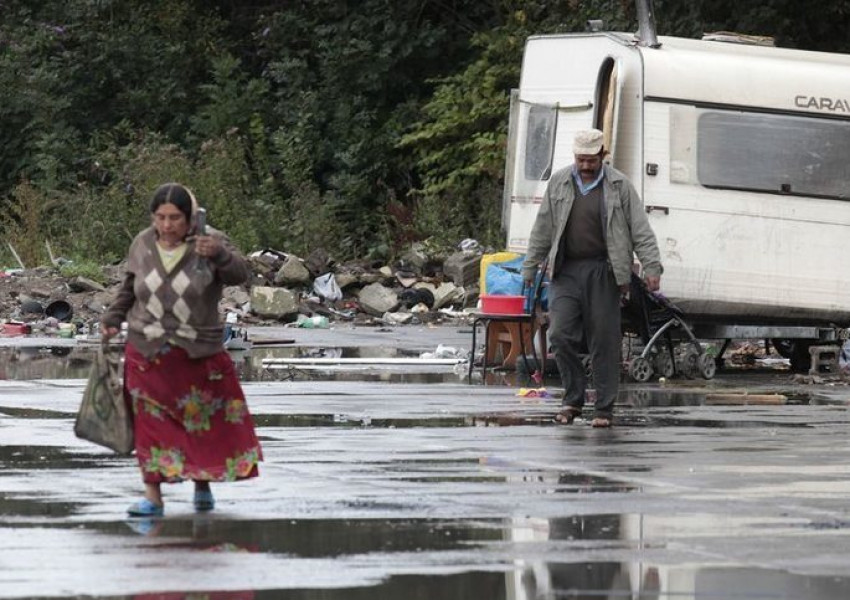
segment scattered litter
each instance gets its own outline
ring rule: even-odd
[[[782,405],[787,403],[787,396],[779,394],[758,394],[736,393],[727,393],[723,394],[707,394],[705,400],[706,405],[718,406],[729,405]]]
[[[299,314],[295,323],[293,325],[300,328],[315,329],[328,329],[330,326],[328,318],[321,315],[315,315],[311,317],[301,314]]]
[[[413,313],[401,312],[386,312],[381,316],[381,321],[390,325],[402,325],[410,323],[414,317]]]
[[[334,273],[329,272],[316,278],[313,284],[313,290],[320,296],[330,301],[334,302],[342,299],[343,297],[342,291],[336,281]]]
[[[461,359],[466,360],[469,354],[464,350],[440,344],[434,352],[425,352],[420,354],[420,358],[428,360],[433,359]]]
[[[13,337],[27,335],[31,333],[30,325],[23,323],[9,322],[0,324],[0,334],[4,337]]]
[[[533,398],[548,398],[552,396],[549,393],[546,388],[520,388],[516,395],[520,397]]]
[[[357,311],[354,309],[348,309],[338,310],[330,306],[328,309],[330,313],[341,318],[345,320],[349,320],[354,319],[357,315]]]

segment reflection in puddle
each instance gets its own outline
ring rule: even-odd
[[[489,415],[480,415],[449,417],[385,418],[375,418],[368,416],[359,416],[339,414],[259,414],[254,416],[255,423],[260,427],[336,427],[349,428],[353,427],[392,428],[446,428],[469,427],[497,427],[520,426],[548,424],[552,418],[543,416]]]
[[[304,365],[291,365],[284,368],[270,368],[263,365],[263,359],[286,358],[358,358],[362,359],[403,358],[417,358],[417,354],[394,348],[376,347],[315,347],[288,346],[284,347],[261,347],[246,351],[230,351],[241,381],[298,381],[311,380],[334,381],[369,381],[393,383],[446,383],[466,381],[467,368],[465,363],[459,367],[406,365],[400,369],[383,365],[333,366],[312,367]],[[29,347],[0,349],[0,380],[84,379],[88,376],[96,348],[89,343],[78,347],[45,348]]]
[[[85,346],[78,348],[61,347],[53,348],[28,347],[8,348],[0,349],[0,379],[13,380],[67,379],[81,379],[87,377],[94,355],[96,348]]]
[[[255,552],[304,558],[323,558],[380,553],[437,552],[470,548],[477,544],[497,541],[502,538],[498,520],[493,520],[486,525],[431,519],[377,520],[337,519],[267,520],[257,521],[245,520],[233,521],[210,515],[199,515],[189,519],[158,519],[154,520],[134,519],[127,522],[97,523],[90,525],[95,530],[110,534],[127,535],[128,525],[151,524],[143,533],[162,542],[156,547],[173,547],[178,546],[205,549],[229,546]],[[132,525],[131,530],[139,533],[138,528]]]
[[[850,577],[809,575],[776,569],[741,566],[706,559],[698,544],[657,530],[659,516],[646,520],[641,514],[597,514],[545,518],[523,517],[470,521],[430,519],[379,520],[364,519],[230,521],[209,515],[134,523],[92,523],[85,527],[111,536],[139,536],[147,541],[140,555],[181,557],[180,552],[227,555],[255,554],[278,559],[279,566],[263,580],[275,589],[244,590],[236,592],[169,592],[129,596],[135,598],[197,598],[201,597],[256,598],[294,598],[332,600],[370,599],[461,598],[472,600],[555,600],[561,598],[632,598],[641,600],[683,598],[797,599],[832,600],[850,595]],[[340,587],[317,587],[310,571],[333,572]],[[371,583],[352,583],[365,571],[382,574]],[[167,579],[167,585],[179,586],[179,579]],[[217,559],[217,569],[226,564]]]

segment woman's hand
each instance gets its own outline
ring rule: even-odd
[[[221,243],[216,237],[208,235],[199,235],[194,237],[195,251],[199,256],[210,258],[214,257],[221,251],[222,247]]]
[[[102,336],[108,340],[115,336],[119,334],[119,329],[115,327],[108,326],[102,323],[101,322],[100,331]]]

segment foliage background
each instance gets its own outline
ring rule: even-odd
[[[227,231],[244,250],[269,247],[304,255],[320,245],[339,258],[389,259],[415,239],[447,247],[469,236],[498,248],[503,243],[499,220],[509,93],[517,85],[524,39],[534,33],[581,31],[588,18],[601,18],[611,30],[635,30],[636,14],[632,0],[487,0],[290,0],[241,2],[234,0],[4,0],[0,5],[0,228],[4,241],[0,264],[14,265],[10,244],[29,267],[48,262],[47,241],[54,254],[77,260],[109,262],[121,259],[133,234],[147,224],[147,200],[162,181],[181,181],[192,187],[209,210],[211,224]],[[821,0],[815,5],[786,0],[655,0],[659,34],[699,37],[703,32],[725,30],[776,37],[777,45],[838,52],[850,52],[850,0]]]

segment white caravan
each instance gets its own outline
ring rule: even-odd
[[[785,351],[808,363],[808,345],[839,339],[850,322],[850,56],[776,48],[772,46],[605,32],[530,37],[526,44],[519,87],[512,99],[503,217],[508,249],[523,253],[550,174],[572,162],[571,143],[575,131],[595,126],[604,132],[611,163],[629,176],[641,195],[652,226],[657,235],[663,262],[662,292],[683,310],[703,339],[785,338]]]

